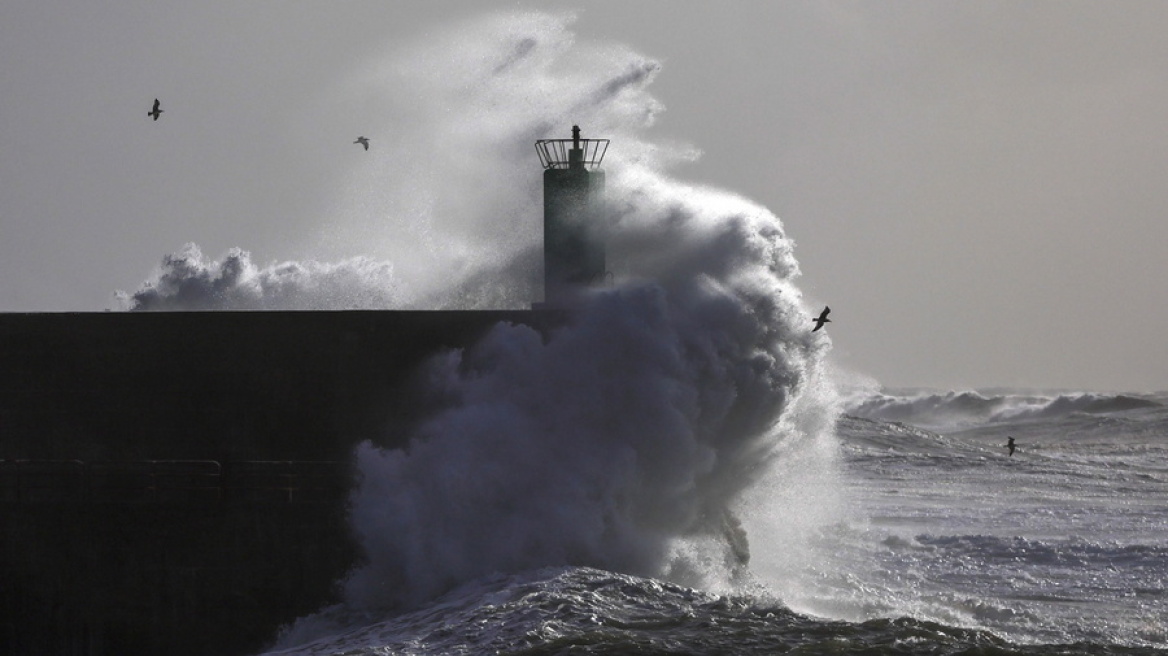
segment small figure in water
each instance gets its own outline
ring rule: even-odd
[[[1012,456],[1014,453],[1016,448],[1015,445],[1015,438],[1008,436],[1008,442],[1005,447],[1009,450],[1009,456]]]

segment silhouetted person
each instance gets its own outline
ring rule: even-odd
[[[824,310],[821,313],[818,317],[814,319],[815,325],[812,332],[818,331],[826,323],[832,321],[826,317],[830,311],[830,307],[825,306]]]
[[[160,107],[160,101],[156,98],[153,104],[153,108],[149,113],[148,111],[148,116],[152,116],[153,120],[157,121],[160,115],[164,111]]]
[[[363,136],[359,136],[353,144],[359,144],[363,145],[364,149],[368,152],[369,146],[369,139]]]
[[[1008,442],[1005,447],[1008,449],[1009,453],[1008,455],[1011,456],[1014,454],[1016,448],[1015,445],[1015,439],[1008,436]]]

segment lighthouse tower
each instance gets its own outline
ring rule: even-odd
[[[548,306],[560,305],[581,288],[603,282],[606,269],[604,244],[599,233],[601,228],[599,220],[603,202],[605,177],[600,165],[609,144],[608,139],[581,139],[579,126],[573,126],[571,139],[538,140],[535,145],[544,169],[544,299]]]

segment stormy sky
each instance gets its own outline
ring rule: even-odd
[[[388,157],[390,144],[411,140],[410,125],[371,118],[379,97],[355,87],[399,49],[442,36],[449,27],[501,11],[573,12],[575,40],[635,50],[663,64],[650,90],[665,108],[645,137],[699,148],[703,156],[672,171],[677,178],[739,192],[778,213],[795,242],[808,307],[832,306],[833,357],[839,366],[891,386],[1007,386],[1139,391],[1168,388],[1168,306],[1165,289],[1168,200],[1168,69],[1168,4],[1157,1],[1087,2],[503,2],[274,1],[171,3],[126,0],[92,3],[43,0],[0,4],[0,311],[99,311],[116,306],[115,292],[136,290],[164,257],[193,242],[214,259],[239,246],[261,262],[396,257],[391,230],[362,230],[385,219],[362,202],[355,184],[371,160],[352,140],[363,134],[372,138],[371,156]],[[156,96],[166,110],[157,123],[145,115]],[[533,149],[530,175],[540,174]]]

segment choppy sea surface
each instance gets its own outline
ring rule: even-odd
[[[704,591],[665,581],[584,567],[555,567],[479,579],[413,611],[399,614],[333,617],[334,626],[311,641],[271,652],[303,655],[460,654],[1150,654],[1168,651],[1168,397],[1161,395],[990,392],[939,393],[911,392],[875,394],[850,405],[837,428],[847,517],[820,529],[812,539],[815,559],[780,582],[746,572],[733,592]],[[1011,457],[1004,446],[1008,435],[1016,438],[1017,452]],[[749,536],[752,552],[767,548]]]

